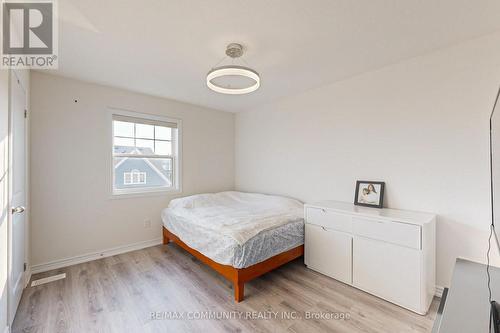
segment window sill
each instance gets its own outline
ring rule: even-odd
[[[109,198],[113,200],[119,199],[136,198],[142,197],[159,196],[178,194],[182,193],[182,189],[159,189],[155,190],[147,189],[142,190],[132,191],[121,191],[117,192],[113,191]]]

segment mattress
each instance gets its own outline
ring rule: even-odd
[[[172,200],[168,208],[162,212],[162,219],[164,226],[190,247],[198,251],[218,263],[232,266],[236,268],[245,268],[303,244],[304,236],[303,204],[295,200],[282,197],[251,193],[231,192],[205,194]]]

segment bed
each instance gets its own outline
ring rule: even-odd
[[[163,244],[173,242],[218,272],[234,284],[234,301],[239,302],[244,299],[244,283],[253,279],[303,255],[304,251],[304,229],[303,204],[299,201],[283,197],[253,193],[225,192],[196,195],[172,200],[167,208],[162,212],[163,230]]]

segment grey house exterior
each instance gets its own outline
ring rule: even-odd
[[[130,154],[132,153],[137,154],[137,158],[126,157],[114,158],[114,165],[115,172],[114,187],[116,189],[146,188],[163,187],[172,187],[172,161],[169,159],[155,159],[139,158],[143,155],[151,155],[154,153],[148,148],[140,148],[120,146],[114,146],[115,153]],[[145,183],[135,184],[125,184],[125,174],[135,172],[145,173]]]

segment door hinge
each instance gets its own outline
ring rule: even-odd
[[[23,265],[24,269],[25,272],[27,269],[27,263],[24,263],[24,267]]]
[[[24,118],[27,118],[27,114],[28,112],[25,108],[24,113]]]

